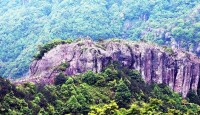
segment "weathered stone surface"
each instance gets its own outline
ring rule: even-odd
[[[130,68],[131,69],[135,69],[140,71],[142,75],[144,80],[148,83],[156,82],[157,83],[164,83],[168,85],[173,91],[181,93],[185,97],[188,91],[191,89],[196,91],[198,86],[199,79],[200,73],[200,60],[193,54],[176,49],[172,49],[175,51],[170,53],[165,51],[165,49],[149,43],[118,40],[112,40],[106,41],[99,43],[94,42],[90,40],[83,40],[69,44],[60,45],[45,54],[41,60],[35,60],[30,66],[29,76],[26,77],[20,80],[17,80],[16,83],[21,83],[25,82],[30,81],[37,83],[44,83],[46,84],[53,83],[54,77],[60,73],[56,68],[63,62],[66,62],[70,64],[70,67],[63,72],[67,75],[75,75],[91,70],[95,72],[99,72],[108,65],[109,61],[119,61],[122,65]]]

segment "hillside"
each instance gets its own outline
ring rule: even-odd
[[[0,75],[7,77],[11,77],[15,78],[25,76],[28,70],[28,68],[33,56],[37,52],[37,47],[50,41],[53,39],[59,38],[63,39],[70,38],[74,39],[79,38],[91,37],[93,39],[103,38],[104,39],[117,37],[118,38],[135,40],[140,39],[145,39],[156,43],[168,45],[175,47],[182,47],[199,55],[199,30],[200,26],[199,21],[199,0],[136,0],[94,0],[49,0],[14,0],[10,1],[6,0],[2,0],[0,3],[0,47]]]
[[[0,0],[0,106],[0,115],[200,115],[200,12],[200,0]]]
[[[171,91],[166,85],[162,84],[147,84],[142,80],[142,76],[137,70],[133,70],[123,67],[120,64],[114,63],[109,65],[101,72],[97,74],[91,71],[86,72],[72,77],[66,76],[62,73],[55,77],[54,84],[49,85],[45,85],[29,83],[22,84],[17,86],[13,85],[7,80],[0,77],[0,114],[20,114],[33,115],[40,114],[49,115],[47,114],[55,115],[60,114],[58,115],[70,114],[75,115],[79,114],[98,115],[123,115],[146,114],[156,114],[160,115],[179,114],[189,114],[196,115],[200,114],[200,106],[196,104],[200,104],[199,97],[192,91],[188,94],[188,98],[184,99],[178,94]]]
[[[35,59],[30,66],[29,74],[25,77],[16,80],[15,83],[21,83],[32,82],[42,84],[52,84],[56,76],[63,72],[63,74],[69,76],[78,75],[88,71],[92,71],[96,73],[102,72],[110,63],[119,63],[120,67],[125,67],[128,69],[133,69],[137,70],[141,73],[143,80],[147,83],[162,83],[167,85],[174,91],[180,93],[184,98],[191,89],[196,92],[199,87],[200,65],[200,59],[196,56],[194,54],[177,49],[173,49],[165,47],[160,47],[151,43],[141,42],[135,42],[127,40],[114,39],[108,40],[103,40],[96,42],[90,39],[80,39],[75,41],[67,40],[60,40],[54,41],[41,47],[39,53],[35,57]]]

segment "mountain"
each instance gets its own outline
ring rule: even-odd
[[[163,45],[172,46],[178,48],[184,48],[189,51],[199,54],[200,49],[199,44],[200,37],[199,30],[200,26],[199,21],[199,6],[200,0],[136,0],[94,0],[28,0],[0,0],[0,47],[0,74],[6,77],[10,77],[15,78],[25,76],[28,71],[28,67],[32,60],[33,55],[37,52],[37,47],[49,42],[53,39],[59,38],[63,39],[72,38],[84,38],[88,36],[95,40],[99,38],[107,39],[108,38],[118,38],[135,40],[140,39],[145,39]]]
[[[7,80],[0,77],[0,114],[7,114],[11,115],[16,114],[24,114],[28,115],[47,114],[58,115],[70,114],[75,115],[79,114],[92,115],[117,115],[150,114],[193,114],[195,115],[200,113],[200,105],[199,96],[192,91],[187,94],[188,98],[183,99],[180,94],[172,92],[172,90],[164,84],[146,84],[143,80],[139,71],[127,68],[122,66],[118,63],[110,63],[102,72],[96,73],[89,71],[82,73],[78,75],[70,76],[66,76],[62,73],[55,77],[54,84],[48,85],[37,84],[29,83],[31,82],[18,85],[13,85]]]
[[[141,73],[142,77],[146,83],[162,83],[168,85],[172,90],[181,94],[184,98],[190,90],[197,92],[198,87],[199,83],[200,69],[200,60],[198,57],[191,53],[177,49],[172,49],[165,47],[160,47],[151,43],[145,43],[145,41],[137,42],[126,40],[115,39],[109,40],[102,40],[98,42],[95,42],[89,39],[81,39],[71,42],[59,40],[48,44],[41,49],[39,54],[35,57],[35,59],[30,66],[29,75],[26,77],[16,81],[16,83],[31,82],[39,83],[44,84],[49,84],[53,83],[56,76],[63,72],[67,76],[77,75],[86,72],[90,70],[97,74],[102,71],[111,63],[119,63],[120,67],[125,67],[129,69],[133,69],[137,70]],[[50,49],[45,53],[41,53],[45,50],[42,49]],[[50,48],[49,47],[53,46],[55,47]]]
[[[0,103],[0,115],[56,115],[144,115],[170,115],[177,114],[200,115],[200,60],[198,56],[200,56],[200,0],[94,0],[0,0]]]

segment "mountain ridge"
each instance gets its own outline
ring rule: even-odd
[[[9,1],[5,0],[0,2],[0,36],[0,46],[3,46],[0,50],[0,74],[4,77],[20,78],[27,72],[33,56],[37,50],[38,46],[45,44],[54,39],[58,38],[65,39],[70,38],[74,39],[79,37],[83,38],[89,36],[94,39],[102,38],[106,39],[111,38],[117,38],[134,40],[145,39],[162,45],[173,46],[178,48],[182,48],[200,55],[200,46],[199,42],[200,35],[199,31],[200,25],[199,7],[200,0],[150,0],[152,1],[142,0],[137,1],[129,0],[94,0],[96,1],[88,0],[33,0],[15,0]]]
[[[138,70],[141,74],[143,79],[148,83],[163,83],[168,85],[173,91],[181,93],[185,98],[189,90],[193,90],[197,92],[199,80],[200,72],[200,59],[192,53],[186,52],[179,49],[172,49],[165,47],[161,47],[154,45],[150,43],[140,42],[136,42],[124,40],[115,39],[111,40],[104,40],[99,42],[95,42],[90,39],[80,39],[79,41],[77,40],[71,43],[63,44],[57,46],[46,53],[44,55],[41,59],[33,61],[30,67],[29,71],[29,75],[21,80],[17,80],[16,83],[31,82],[39,83],[44,84],[52,84],[56,76],[63,72],[64,74],[69,76],[76,75],[86,72],[90,70],[96,73],[101,72],[109,63],[114,62],[118,62],[123,66],[132,69]]]

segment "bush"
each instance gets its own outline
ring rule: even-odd
[[[55,77],[54,82],[55,85],[60,85],[65,83],[66,82],[66,78],[64,74],[62,73],[59,74],[59,75]]]
[[[96,76],[96,80],[97,80],[95,84],[97,86],[105,86],[106,84],[106,80],[104,76],[100,74],[97,74]]]
[[[129,70],[129,73],[128,74],[131,78],[132,79],[139,81],[142,81],[142,77],[139,71],[135,70]]]
[[[72,96],[71,96],[69,100],[68,100],[66,104],[67,108],[67,109],[69,113],[78,114],[78,113],[81,109],[81,106],[76,97],[74,95]]]
[[[34,59],[38,60],[42,58],[44,55],[46,53],[58,45],[63,44],[71,43],[73,41],[70,39],[66,40],[56,39],[52,41],[53,42],[48,43],[43,46],[39,46],[38,49],[39,49],[39,53],[35,55],[34,54]]]
[[[174,53],[173,49],[171,48],[165,48],[165,50],[164,48],[165,52],[169,53],[169,55],[173,55]]]
[[[104,71],[104,75],[105,74],[108,76],[106,80],[109,81],[113,81],[115,79],[119,79],[120,78],[119,75],[118,71],[114,69],[108,68]]]
[[[188,99],[189,97],[189,102],[198,104],[199,106],[200,104],[200,100],[199,96],[194,92],[196,91],[189,91],[187,95]]]
[[[82,77],[84,78],[82,80],[88,84],[90,85],[94,85],[97,81],[96,76],[92,71],[90,71],[86,72],[85,75],[84,73]]]
[[[0,78],[0,100],[8,93],[11,91],[12,87],[9,81],[4,79],[1,77]]]
[[[131,94],[129,89],[126,85],[121,79],[117,85],[116,84],[116,88],[115,99],[116,101],[120,107],[126,107],[129,105],[126,105],[130,102],[131,98]]]
[[[69,66],[70,68],[70,64],[67,62],[63,62],[58,66],[58,70],[63,71],[65,71]]]

